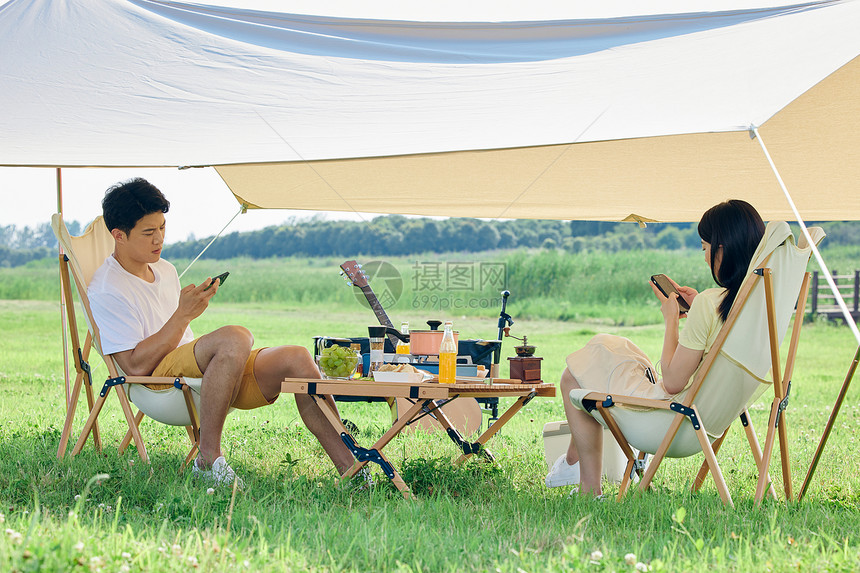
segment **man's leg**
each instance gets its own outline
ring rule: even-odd
[[[580,388],[579,384],[566,367],[562,374],[560,384],[560,391],[564,406],[567,421],[571,430],[571,441],[567,454],[567,462],[571,464],[580,461],[580,493],[601,494],[602,453],[603,449],[603,430],[601,425],[590,415],[573,406],[569,397],[570,390]]]
[[[254,367],[254,372],[261,391],[265,398],[270,401],[279,395],[282,381],[286,378],[320,378],[320,374],[307,349],[299,346],[281,346],[263,349],[258,355]],[[296,394],[295,397],[300,415],[307,428],[314,434],[338,470],[341,474],[353,466],[354,458],[341,439],[337,432],[311,397],[303,394]]]
[[[239,326],[226,326],[199,338],[194,348],[195,358],[203,375],[201,390],[200,425],[200,451],[198,459],[202,467],[209,467],[221,454],[221,437],[228,409],[239,389],[242,373],[253,343],[253,337],[247,329]]]

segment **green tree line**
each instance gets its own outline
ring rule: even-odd
[[[455,253],[518,249],[558,249],[576,253],[585,251],[612,252],[648,249],[674,250],[700,247],[700,241],[694,223],[650,224],[644,228],[632,223],[548,220],[487,220],[464,218],[434,219],[387,215],[366,222],[314,219],[286,224],[249,232],[235,232],[221,237],[203,254],[203,258],[224,259],[237,257],[262,258],[294,256],[399,256],[423,253]],[[36,227],[0,226],[0,266],[13,267],[56,255],[57,243],[49,224],[45,223]],[[828,235],[825,246],[860,244],[860,221],[823,223]],[[193,258],[210,242],[211,237],[168,244],[165,248],[165,256],[172,259]],[[82,225],[75,220],[67,224],[72,235],[81,233]]]

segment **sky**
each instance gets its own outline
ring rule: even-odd
[[[83,226],[101,213],[101,200],[107,188],[116,183],[137,176],[143,177],[158,187],[172,204],[168,215],[168,243],[186,240],[192,234],[199,239],[217,234],[239,212],[239,205],[227,186],[213,168],[200,168],[181,170],[174,168],[65,168],[61,170],[64,218],[68,221],[78,220]],[[49,223],[53,213],[57,212],[57,177],[55,168],[15,167],[0,167],[0,194],[5,199],[0,211],[0,226],[12,225],[33,227],[43,223]],[[374,215],[277,209],[268,210],[255,209],[239,215],[230,224],[225,233],[254,230],[296,219],[307,219],[315,216],[330,219],[367,220]]]

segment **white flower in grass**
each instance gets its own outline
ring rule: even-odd
[[[22,544],[22,534],[12,529],[6,528],[5,532],[8,537],[13,544]]]
[[[635,566],[636,570],[643,573],[650,571],[650,567],[646,564],[642,562],[637,562]]]
[[[210,488],[212,487],[208,488],[206,492],[208,496],[209,495],[213,495],[215,492],[214,488]]]
[[[189,565],[194,568],[196,568],[199,566],[198,559],[194,556],[189,556],[187,560],[188,560]]]
[[[129,573],[131,570],[130,566],[126,564],[122,564],[119,569],[119,573]]]
[[[633,553],[629,553],[625,555],[624,559],[626,564],[633,566],[637,563],[636,555]]]
[[[81,495],[80,494],[77,494],[74,496],[74,500],[77,501],[81,498]]]
[[[100,556],[95,556],[90,558],[89,564],[90,570],[95,571],[99,571],[103,568],[105,564],[103,558]]]
[[[121,554],[121,558],[126,559],[126,560],[131,558],[131,554],[127,552],[122,552]]]
[[[182,552],[182,548],[181,546],[177,544],[173,544],[171,548],[173,554],[179,556]]]
[[[594,550],[590,555],[591,560],[597,562],[603,559],[603,553],[599,550]]]
[[[79,552],[83,551],[84,547],[85,547],[83,542],[82,541],[78,541],[73,547],[75,551]]]

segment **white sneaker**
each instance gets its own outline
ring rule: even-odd
[[[238,489],[244,489],[244,483],[242,479],[238,477],[234,470],[228,464],[223,456],[219,456],[213,463],[209,469],[200,468],[196,459],[192,466],[192,474],[195,478],[212,483],[216,486],[220,486],[233,487],[234,481],[238,481]]]
[[[580,483],[580,478],[579,461],[570,466],[566,460],[566,454],[562,454],[555,462],[546,477],[545,483],[547,487],[559,487],[563,486],[576,485]]]

